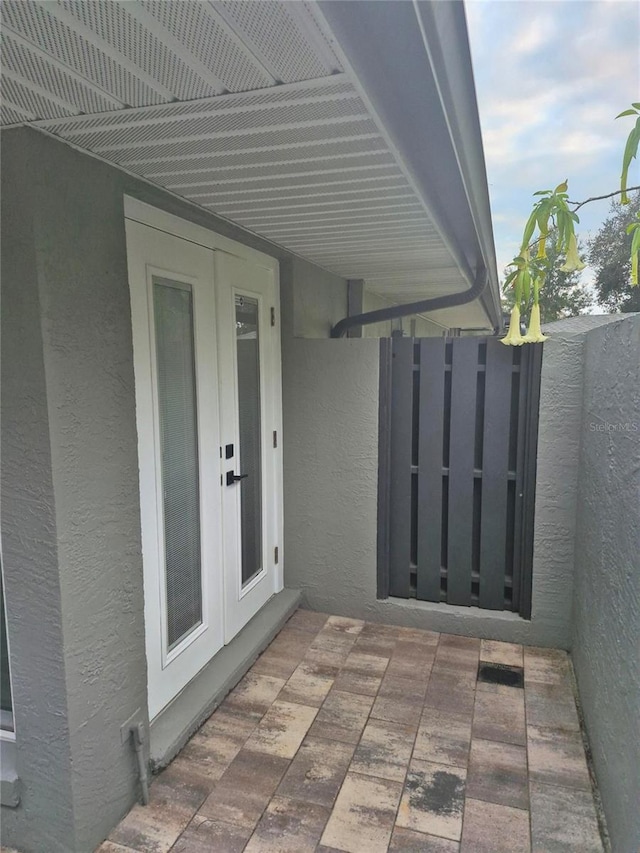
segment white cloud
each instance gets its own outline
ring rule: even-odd
[[[622,120],[615,122],[613,117],[639,96],[640,86],[640,5],[622,0],[614,2],[575,0],[501,2],[497,0],[474,0],[466,5],[474,64],[499,264],[514,254],[535,190],[549,188],[568,176],[572,198],[581,199],[615,189],[619,176],[622,151],[630,125]],[[581,209],[583,226],[594,232],[607,210],[607,202]]]
[[[550,15],[541,15],[524,27],[511,43],[511,50],[516,54],[520,56],[525,56],[534,53],[544,46],[555,33],[556,29],[555,25]]]

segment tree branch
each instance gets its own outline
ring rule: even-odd
[[[608,194],[589,198],[581,202],[567,201],[567,204],[574,206],[574,212],[583,206],[591,202],[599,200],[605,200],[622,194],[623,190],[618,190]],[[640,186],[636,186],[627,188],[626,192],[633,192],[640,189]]]

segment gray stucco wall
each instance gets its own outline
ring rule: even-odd
[[[514,614],[408,600],[376,598],[378,426],[378,340],[365,339],[311,341],[297,340],[283,341],[285,441],[285,579],[288,586],[300,588],[309,607],[323,611],[450,632],[569,649],[573,575],[573,547],[582,386],[582,341],[559,337],[545,344],[542,375],[532,620],[527,621]]]
[[[3,176],[18,171],[21,177],[3,198],[7,226],[27,240],[34,266],[3,277],[3,375],[8,411],[3,407],[2,431],[10,448],[18,438],[28,442],[22,463],[32,455],[30,432],[39,427],[50,451],[49,470],[25,472],[23,468],[3,464],[3,542],[16,542],[4,557],[12,669],[17,685],[26,684],[28,695],[14,694],[19,774],[24,794],[22,807],[2,815],[3,839],[25,850],[91,850],[129,806],[136,796],[135,767],[130,747],[121,745],[120,725],[139,708],[146,717],[146,681],[134,387],[129,300],[121,189],[109,168],[28,130],[3,137]],[[11,383],[21,380],[25,366],[4,333],[15,334],[13,323],[26,288],[37,296],[32,324],[18,344],[27,353],[39,351],[37,401],[19,410]],[[35,493],[51,512],[46,539],[34,541],[32,525],[44,523],[38,508],[16,517],[15,493],[27,503]],[[43,782],[31,766],[38,759],[51,786],[30,811],[29,804]],[[47,636],[37,615],[46,609],[54,636]],[[58,682],[64,701],[59,708],[48,699]],[[38,549],[25,567],[24,543]],[[54,734],[61,728],[65,731],[66,750]],[[53,595],[42,585],[49,577]],[[33,588],[21,590],[27,578]]]
[[[83,849],[108,832],[115,817],[125,811],[137,794],[131,747],[121,744],[120,727],[138,708],[146,718],[146,662],[145,658],[135,400],[127,264],[122,213],[122,193],[109,168],[77,156],[76,152],[47,145],[39,154],[37,201],[35,209],[42,330],[45,348],[62,607],[69,729],[71,733],[73,802],[77,848]]]
[[[376,552],[378,373],[378,340],[355,339],[315,340],[293,339],[283,343],[285,585],[302,590],[307,605],[313,609],[339,614],[362,615],[376,591]]]
[[[365,326],[362,330],[362,337],[386,337],[390,336],[394,328],[401,328],[407,336],[411,334],[413,324],[415,332],[415,337],[441,336],[446,331],[446,327],[420,316],[414,315],[398,319],[395,325],[390,321]],[[393,303],[381,296],[370,291],[365,288],[363,296],[363,312],[373,311],[390,307]]]
[[[71,747],[67,713],[66,683],[61,614],[61,593],[58,566],[57,540],[44,349],[40,319],[40,297],[37,274],[28,161],[11,151],[12,140],[3,149],[3,158],[14,167],[2,170],[2,281],[1,378],[2,452],[1,482],[3,563],[7,609],[7,627],[11,647],[14,715],[18,730],[17,768],[23,783],[20,790],[21,803],[18,809],[3,808],[1,817],[3,841],[19,841],[23,849],[65,851],[65,838],[74,838],[71,786]],[[56,829],[47,837],[39,815],[56,815]],[[41,686],[46,685],[46,704],[42,702]]]
[[[557,335],[545,345],[542,380],[532,621],[473,609],[376,598],[376,529],[378,443],[378,341],[369,339],[326,340],[330,327],[346,313],[346,282],[231,225],[30,129],[3,133],[2,451],[3,548],[22,796],[19,809],[2,809],[3,842],[26,851],[89,851],[135,800],[135,770],[129,749],[121,746],[119,727],[138,708],[147,715],[133,372],[122,197],[125,192],[281,259],[285,485],[285,582],[301,590],[312,608],[371,619],[542,645],[573,647],[592,745],[600,738],[607,748],[596,759],[610,824],[621,826],[621,844],[633,837],[632,818],[615,779],[613,755],[628,775],[636,756],[627,748],[638,726],[628,708],[639,692],[634,659],[620,654],[619,637],[637,646],[638,579],[623,561],[639,551],[636,529],[614,514],[618,484],[627,508],[638,504],[632,488],[633,463],[620,442],[585,465],[584,453],[600,436],[588,432],[582,410],[584,336]],[[598,378],[614,354],[637,383],[638,333],[616,331],[627,322],[588,333],[585,412],[638,412],[638,399],[622,401],[610,367]],[[595,591],[602,587],[611,600],[608,629],[596,643]],[[621,682],[629,685],[616,708],[626,752],[624,756],[604,707]],[[609,520],[599,534],[576,497],[592,512],[605,483]],[[576,567],[575,628],[571,635],[574,563]],[[618,569],[619,581],[601,571],[602,564]],[[612,675],[611,659],[618,660],[620,682]]]
[[[575,527],[582,402],[582,381],[584,337],[560,333],[551,337],[544,345],[539,414],[533,565],[532,616],[531,624],[537,626],[535,643],[569,650],[574,568]]]
[[[332,326],[347,315],[347,285],[345,280],[297,257],[281,260],[280,269],[281,303],[282,314],[281,331],[283,342],[292,337],[319,338],[328,338]]]
[[[288,379],[285,383],[285,568],[287,585],[301,588],[308,607],[327,612],[571,650],[614,853],[635,853],[640,847],[640,822],[637,809],[640,793],[640,514],[640,317],[608,322],[593,331],[563,329],[545,343],[541,388],[537,481],[532,619],[413,601],[376,600],[376,528],[378,428],[377,341],[363,339],[283,342]],[[608,424],[630,424],[626,430],[593,427]]]
[[[136,425],[130,313],[122,195],[131,195],[279,258],[285,273],[283,312],[290,311],[289,333],[323,334],[346,313],[346,283],[223,221],[30,128],[3,132],[2,457],[3,549],[22,803],[15,809],[2,808],[2,842],[27,852],[92,851],[137,798],[135,762],[130,747],[121,745],[120,726],[138,710],[147,719],[142,566],[140,538]]]
[[[584,382],[576,532],[575,579],[572,642],[572,655],[598,782],[614,853],[636,853],[640,848],[640,697],[640,317],[636,316],[588,332],[585,343]]]

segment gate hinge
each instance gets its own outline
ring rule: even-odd
[[[271,327],[275,327],[276,322],[275,313],[275,307],[271,307],[270,312]]]
[[[273,448],[277,448],[278,446],[278,439],[277,432],[275,429],[273,432]]]
[[[279,550],[278,546],[275,546],[274,551],[274,561],[276,565],[279,563]]]

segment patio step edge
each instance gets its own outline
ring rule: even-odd
[[[221,650],[153,721],[150,726],[150,763],[154,772],[167,765],[245,674],[259,655],[264,650],[301,603],[302,596],[300,591],[286,588],[273,596],[228,645]]]

